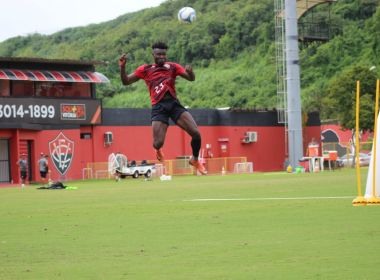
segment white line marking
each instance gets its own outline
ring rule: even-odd
[[[332,199],[352,199],[355,197],[353,196],[334,196],[330,197],[282,197],[262,198],[210,198],[192,199],[184,200],[182,201],[193,202],[214,201],[255,201],[276,200],[311,200]]]

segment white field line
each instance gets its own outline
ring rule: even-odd
[[[192,199],[184,200],[182,201],[193,202],[214,201],[257,201],[278,200],[312,200],[333,199],[352,199],[355,197],[353,196],[333,196],[329,197],[279,197],[259,198],[208,198]]]

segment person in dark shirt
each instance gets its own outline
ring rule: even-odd
[[[20,171],[21,185],[21,187],[25,187],[25,184],[27,176],[28,163],[26,158],[26,154],[24,152],[20,157],[17,163],[19,167]]]
[[[49,171],[48,162],[48,156],[41,153],[40,159],[38,161],[39,170],[41,179],[43,184],[47,184],[47,175]]]

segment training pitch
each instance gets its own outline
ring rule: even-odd
[[[380,206],[353,207],[351,202],[357,195],[355,169],[348,169],[312,174],[258,173],[242,175],[212,176],[178,176],[169,181],[134,179],[128,178],[119,182],[111,180],[65,182],[67,186],[77,187],[77,190],[37,190],[38,185],[25,188],[0,188],[0,279],[164,279],[216,279],[346,279],[379,279],[378,267],[380,262]],[[362,169],[362,180],[365,184],[367,169]]]

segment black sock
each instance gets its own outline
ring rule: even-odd
[[[193,156],[194,158],[198,158],[199,154],[199,151],[201,147],[201,138],[199,137],[193,137],[191,141],[191,144]]]

